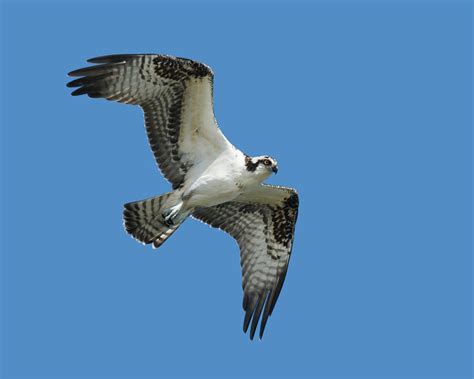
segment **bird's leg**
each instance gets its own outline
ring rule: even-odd
[[[178,217],[178,216],[183,205],[183,201],[180,201],[179,203],[172,207],[166,210],[162,213],[162,216],[166,225],[169,226],[173,226],[177,224],[181,221]]]

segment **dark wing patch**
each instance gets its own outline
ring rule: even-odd
[[[272,219],[273,231],[274,237],[277,242],[287,247],[291,244],[293,240],[294,226],[296,221],[299,202],[298,196],[295,192],[286,198],[280,206],[276,206],[272,215]]]
[[[261,316],[259,337],[262,338],[268,318],[272,313],[282,288],[286,275],[291,252],[298,207],[298,196],[295,191],[287,188],[265,186],[264,190],[278,194],[277,199],[271,199],[266,203],[261,199],[251,202],[232,201],[211,207],[197,207],[192,216],[214,227],[221,229],[236,239],[241,250],[242,284],[244,292],[243,307],[245,314],[243,329],[245,333],[250,326],[250,338],[253,339],[257,328],[258,322]]]
[[[187,96],[198,96],[189,94],[188,88],[202,86],[211,93],[210,100],[201,100],[199,112],[211,114],[205,119],[213,119],[212,89],[213,77],[212,70],[204,64],[183,58],[178,58],[162,55],[131,55],[112,55],[93,58],[87,61],[97,65],[73,71],[68,74],[74,77],[81,77],[68,83],[68,87],[78,87],[71,95],[87,95],[93,98],[102,98],[123,103],[139,105],[144,110],[147,133],[150,145],[156,160],[162,173],[172,184],[174,189],[178,188],[183,182],[187,171],[192,165],[194,157],[187,151],[186,159],[180,144],[180,136],[184,129],[192,127],[183,123],[183,115],[188,116],[186,105]],[[218,140],[222,136],[218,133],[214,139]],[[197,115],[198,120],[203,119],[202,115]],[[217,130],[218,125],[211,125]]]

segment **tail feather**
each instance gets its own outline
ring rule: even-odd
[[[158,248],[169,238],[185,219],[184,214],[181,222],[171,225],[168,224],[163,217],[163,212],[168,208],[168,204],[173,193],[171,192],[160,196],[140,201],[128,203],[124,205],[124,225],[127,232],[140,242],[146,244],[153,244],[153,248]]]
[[[181,225],[179,224],[175,225],[171,226],[173,227],[169,227],[169,229],[163,233],[157,238],[153,241],[152,247],[155,249],[156,249],[162,245],[178,228]]]

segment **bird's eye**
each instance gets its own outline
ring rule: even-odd
[[[271,165],[271,161],[268,159],[266,159],[263,161],[264,165],[269,166]]]

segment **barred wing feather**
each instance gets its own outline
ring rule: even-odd
[[[187,173],[197,162],[212,162],[221,152],[233,147],[218,128],[213,111],[213,74],[211,69],[204,64],[183,58],[178,58],[162,55],[113,55],[94,58],[87,61],[96,65],[70,72],[69,76],[80,77],[68,83],[68,87],[79,87],[71,94],[76,95],[85,95],[95,98],[102,98],[123,103],[138,105],[144,110],[146,129],[151,148],[162,173],[172,184],[174,189],[180,187],[184,181]]]
[[[242,273],[242,284],[244,292],[243,307],[245,314],[243,329],[246,333],[251,323],[250,338],[253,339],[261,314],[262,316],[259,337],[262,338],[267,321],[273,310],[284,282],[292,248],[299,201],[295,190],[283,187],[262,185],[254,190],[238,197],[235,201],[228,202],[211,207],[201,207],[195,209],[193,216],[213,227],[222,229],[236,239],[240,248]]]

